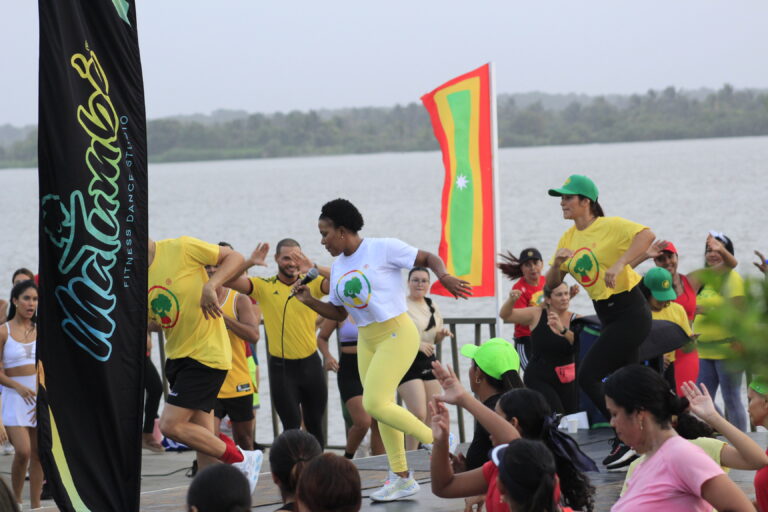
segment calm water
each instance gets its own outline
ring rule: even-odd
[[[708,230],[723,231],[734,240],[741,275],[756,275],[752,250],[760,249],[768,253],[767,190],[768,137],[509,149],[500,151],[501,249],[519,250],[528,245],[537,246],[547,259],[552,253],[561,233],[571,225],[561,217],[558,200],[547,195],[546,189],[560,185],[570,173],[587,173],[600,187],[601,203],[608,215],[619,215],[647,225],[660,237],[674,241],[680,253],[680,268],[684,273],[702,265],[704,241]],[[358,205],[366,221],[363,236],[394,236],[429,251],[436,251],[439,240],[440,200],[443,172],[438,152],[418,153],[164,164],[150,166],[150,234],[156,239],[189,234],[214,243],[224,239],[246,254],[260,241],[275,243],[284,236],[298,239],[310,257],[328,265],[332,259],[321,247],[315,223],[323,202],[341,196]],[[34,170],[1,170],[0,175],[0,241],[0,297],[8,297],[13,269],[24,266],[37,269],[37,179]],[[492,297],[458,302],[438,297],[437,302],[445,316],[494,316],[496,307]],[[332,375],[329,389],[331,444],[343,444],[336,383]],[[268,393],[263,393],[257,439],[271,440]],[[590,315],[592,308],[584,293],[574,299],[574,311]],[[460,342],[471,341],[469,329],[459,331]],[[274,264],[268,269],[256,269],[255,274],[275,273]],[[260,389],[268,389],[264,372]],[[505,327],[504,335],[512,336],[512,327]],[[259,346],[260,359],[265,357],[264,345]]]

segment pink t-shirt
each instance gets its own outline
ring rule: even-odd
[[[702,485],[711,478],[724,474],[722,468],[700,448],[679,436],[674,436],[663,443],[656,453],[637,467],[627,483],[627,490],[611,509],[612,512],[657,512],[662,510],[666,512],[711,512],[712,508],[701,496]]]

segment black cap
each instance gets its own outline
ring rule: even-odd
[[[522,250],[518,259],[518,260],[521,265],[526,262],[532,260],[543,260],[540,252],[535,248],[527,248]]]

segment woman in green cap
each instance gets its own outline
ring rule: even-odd
[[[562,282],[566,274],[570,273],[589,295],[602,325],[601,333],[580,364],[578,379],[579,385],[605,417],[609,417],[605,404],[602,380],[616,370],[638,361],[638,348],[650,332],[651,314],[648,304],[637,286],[642,277],[629,264],[642,255],[654,240],[654,234],[648,227],[619,217],[605,217],[598,200],[598,189],[591,179],[582,175],[571,175],[561,187],[549,190],[549,195],[559,197],[564,219],[573,220],[574,225],[562,235],[546,276],[548,286],[554,288]],[[615,469],[617,464],[623,465],[634,456],[632,450],[615,438],[610,455],[602,463]]]

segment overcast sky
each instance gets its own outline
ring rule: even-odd
[[[210,1],[154,0],[137,2],[148,118],[209,111],[221,108],[266,112],[362,106],[388,106],[418,101],[419,96],[456,75],[493,60],[497,67],[497,91],[604,94],[641,92],[670,85],[683,88],[718,87],[727,82],[737,87],[768,87],[768,31],[768,1],[646,0],[637,3],[612,0],[485,1],[417,0],[387,2],[224,0]],[[38,44],[37,3],[32,0],[12,0],[0,2],[0,46],[2,53],[0,80],[0,124],[29,124],[37,121],[37,66]]]

